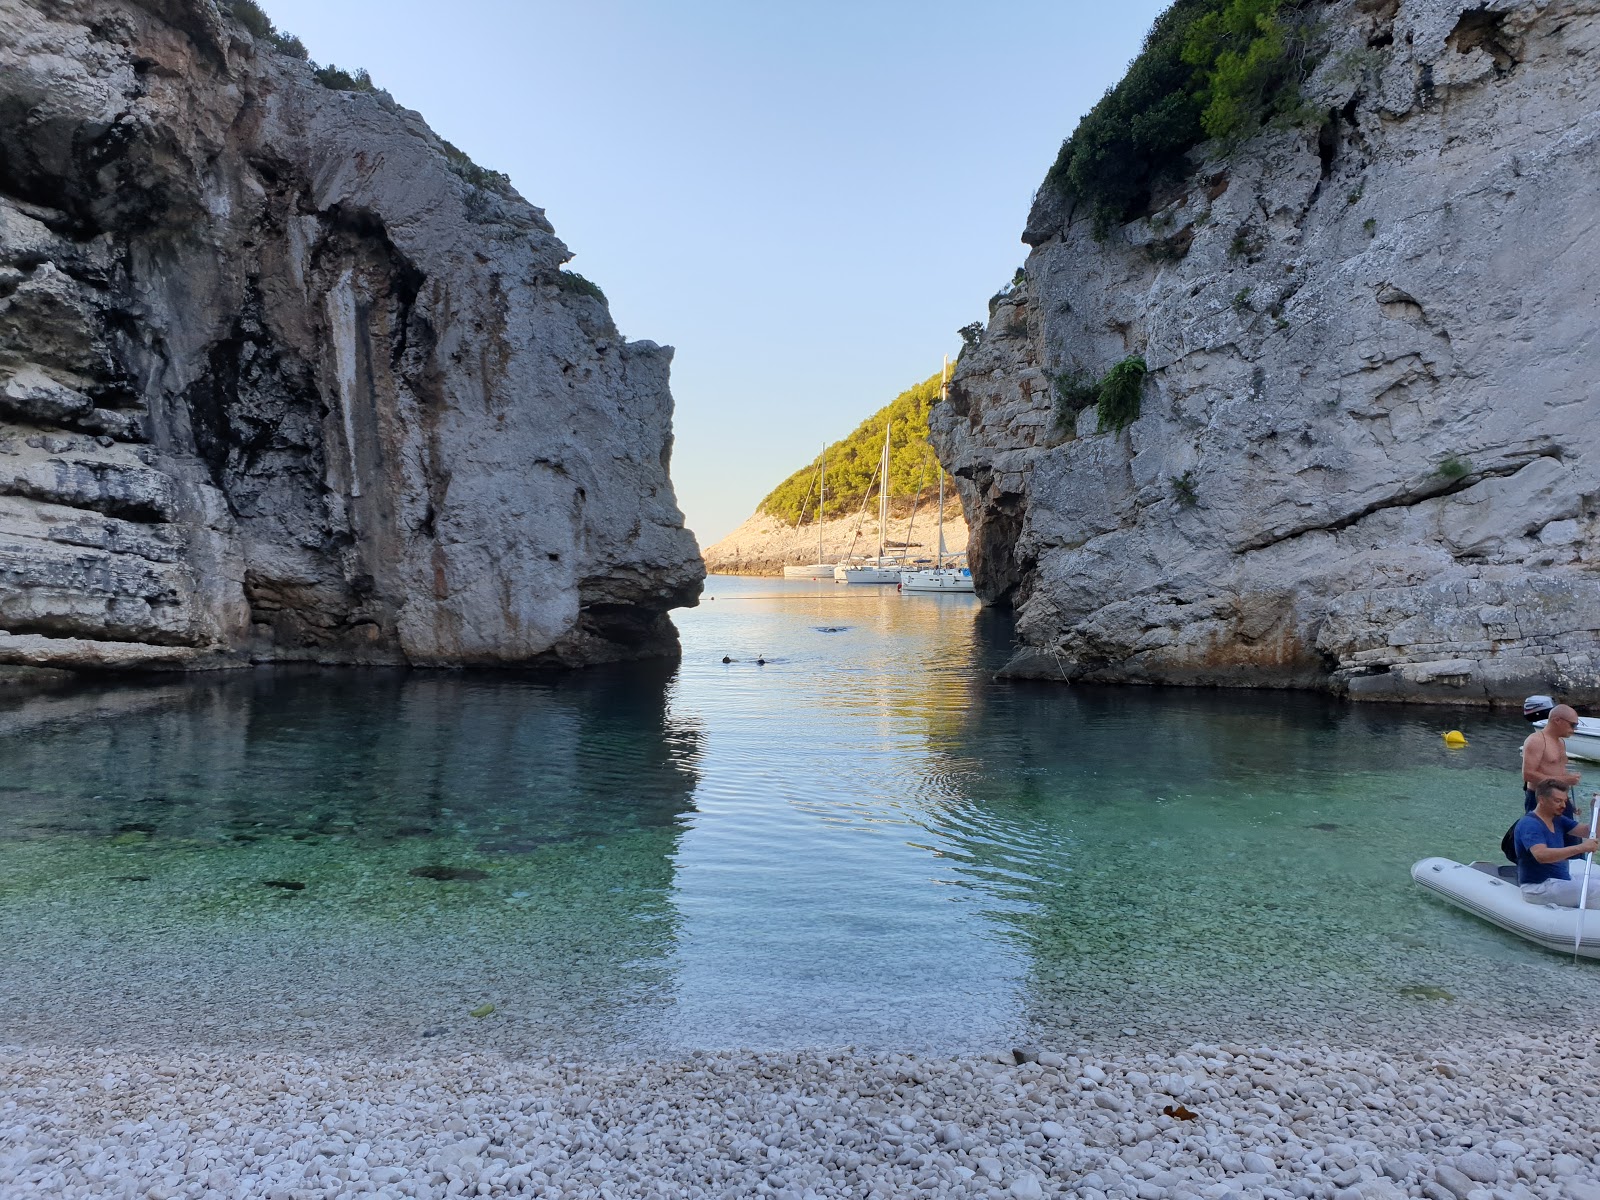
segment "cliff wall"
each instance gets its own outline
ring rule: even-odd
[[[306,64],[254,39],[207,0],[0,0],[0,663],[53,667],[204,667],[275,659],[451,665],[573,664],[672,652],[677,640],[665,611],[695,601],[704,571],[671,492],[669,349],[620,337],[598,292],[559,269],[570,256],[545,219],[502,179],[477,168],[382,92],[328,90]]]
[[[1045,187],[1028,218],[1026,280],[995,299],[983,341],[961,358],[950,400],[933,413],[933,440],[958,483],[972,528],[970,557],[981,596],[1018,607],[1021,645],[1010,672],[1059,679],[1326,688],[1362,698],[1482,702],[1542,690],[1600,698],[1600,283],[1600,6],[1592,0],[1498,0],[1477,8],[1435,0],[1344,0],[1316,6],[1324,46],[1303,93],[1323,117],[1320,129],[1266,130],[1230,154],[1202,147],[1187,178],[1142,218],[1095,242],[1087,215]],[[1057,420],[1053,379],[1077,368],[1097,374],[1132,354],[1149,364],[1140,417],[1123,432],[1098,433],[1094,409]]]

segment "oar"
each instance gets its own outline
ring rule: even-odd
[[[1581,943],[1588,890],[1595,852],[1591,851],[1586,857],[1586,863],[1580,897],[1575,931],[1574,958],[1575,964],[1578,957]],[[1591,818],[1588,835],[1592,840],[1596,835],[1596,823],[1600,816],[1600,793],[1595,793],[1592,798]]]

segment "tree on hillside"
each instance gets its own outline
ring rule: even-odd
[[[836,516],[855,511],[868,495],[877,495],[876,475],[881,454],[886,422],[891,426],[890,498],[898,507],[910,502],[919,489],[926,495],[936,486],[937,466],[928,438],[928,413],[940,394],[941,376],[937,373],[908,390],[860,424],[850,435],[826,448],[828,513]],[[759,504],[759,510],[786,522],[815,522],[817,514],[816,473],[821,455],[785,479]]]

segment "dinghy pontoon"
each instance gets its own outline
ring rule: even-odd
[[[1547,949],[1570,954],[1574,952],[1579,920],[1578,910],[1550,904],[1536,904],[1524,900],[1515,879],[1516,867],[1483,862],[1464,864],[1440,857],[1430,857],[1416,863],[1410,873],[1416,882],[1460,908]],[[1600,911],[1584,914],[1583,940],[1575,949],[1584,957],[1600,959]]]

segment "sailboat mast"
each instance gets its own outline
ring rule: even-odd
[[[877,558],[880,566],[885,553],[885,543],[887,519],[887,497],[889,454],[890,423],[886,421],[885,439],[880,461],[879,478],[880,493],[879,498],[879,532]]]
[[[824,561],[823,548],[823,522],[825,515],[825,484],[826,462],[826,443],[821,452],[819,475],[818,543],[818,566],[822,565]]]
[[[943,531],[944,509],[944,472],[940,461],[939,471],[938,522],[937,569],[942,569],[945,555],[945,544]],[[942,402],[948,398],[949,364],[948,355],[945,355],[942,368],[940,397]]]

